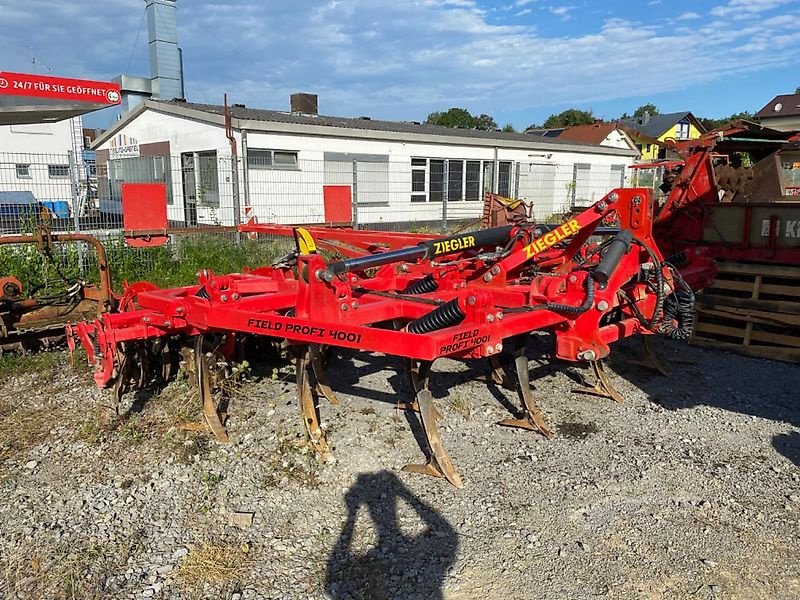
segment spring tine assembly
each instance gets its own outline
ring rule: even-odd
[[[322,460],[327,461],[332,457],[328,446],[324,431],[321,427],[310,379],[310,366],[312,362],[310,346],[302,346],[295,349],[296,357],[296,368],[297,394],[304,426],[310,442]]]
[[[319,394],[323,395],[332,405],[338,405],[339,401],[332,389],[327,378],[324,367],[322,357],[322,351],[320,345],[316,344],[310,344],[309,349],[311,366],[315,377],[317,390]]]
[[[582,386],[574,389],[573,392],[588,394],[611,399],[620,404],[625,400],[620,393],[613,385],[607,371],[605,369],[605,363],[601,360],[596,360],[589,363],[595,377],[596,383],[592,386]]]
[[[516,390],[516,386],[513,381],[509,378],[501,363],[499,355],[492,355],[489,359],[490,367],[490,371],[484,375],[478,375],[477,380],[500,386],[502,388],[514,391]]]
[[[650,335],[641,335],[643,351],[641,359],[634,359],[629,361],[629,364],[643,367],[657,372],[664,376],[669,376],[671,372],[670,366],[658,356],[650,341]]]
[[[444,478],[457,488],[463,488],[462,479],[456,470],[442,442],[437,423],[441,417],[434,407],[433,398],[428,388],[429,377],[432,361],[419,361],[413,360],[411,370],[412,382],[417,392],[416,399],[419,410],[419,416],[428,446],[429,454],[427,462],[423,464],[408,464],[403,467],[402,471],[424,474],[439,478]]]
[[[529,379],[529,362],[525,353],[525,348],[527,336],[521,336],[515,339],[514,357],[515,356],[516,389],[523,406],[523,412],[520,418],[505,419],[497,424],[503,426],[520,428],[539,432],[550,440],[554,435],[547,424],[533,397]]]
[[[216,438],[220,441],[225,442],[229,441],[228,435],[226,430],[215,405],[212,393],[210,380],[211,376],[208,361],[203,350],[204,335],[200,335],[196,337],[194,350],[195,370],[202,403],[202,408],[204,416],[209,427]]]

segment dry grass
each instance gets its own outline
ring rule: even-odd
[[[265,488],[275,488],[281,486],[287,481],[292,481],[303,487],[312,488],[317,488],[320,484],[318,457],[312,446],[307,440],[294,437],[283,437],[277,448],[271,453],[269,463],[267,467],[267,472],[262,481]]]
[[[98,600],[109,597],[113,588],[109,578],[120,575],[130,556],[136,556],[141,550],[141,535],[136,531],[131,531],[127,539],[118,546],[97,546],[80,539],[77,543],[60,540],[38,540],[23,544],[6,544],[0,547],[0,581],[5,581],[6,589],[0,588],[10,598],[46,598],[54,600]]]
[[[253,561],[249,556],[250,548],[247,544],[234,545],[230,544],[223,545],[204,543],[198,546],[190,545],[188,553],[179,567],[178,576],[187,587],[196,589],[201,587],[205,584],[220,585],[242,578]]]

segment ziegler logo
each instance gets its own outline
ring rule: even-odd
[[[449,253],[474,247],[476,242],[474,236],[464,236],[464,237],[452,239],[444,241],[434,241],[434,254],[437,255]]]
[[[573,235],[579,231],[581,227],[577,220],[572,220],[549,232],[538,238],[525,247],[526,256],[529,259],[541,252],[553,246],[564,239]]]

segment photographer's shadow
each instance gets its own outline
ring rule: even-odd
[[[338,600],[425,599],[435,600],[443,598],[442,586],[445,575],[454,562],[458,545],[457,532],[438,512],[418,498],[391,471],[382,472],[361,475],[345,496],[348,512],[347,519],[327,565],[325,589],[329,598]],[[424,528],[420,533],[409,535],[400,528],[398,509],[401,502],[407,504],[421,521]],[[374,547],[360,551],[354,547],[357,519],[359,527],[372,527],[377,537]],[[358,519],[359,509],[364,506],[372,522]]]

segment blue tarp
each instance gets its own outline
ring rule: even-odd
[[[0,215],[8,217],[19,217],[25,215],[34,215],[39,213],[41,207],[47,208],[54,218],[63,219],[69,218],[70,214],[70,202],[66,200],[52,200],[38,201],[31,191],[0,191]]]

